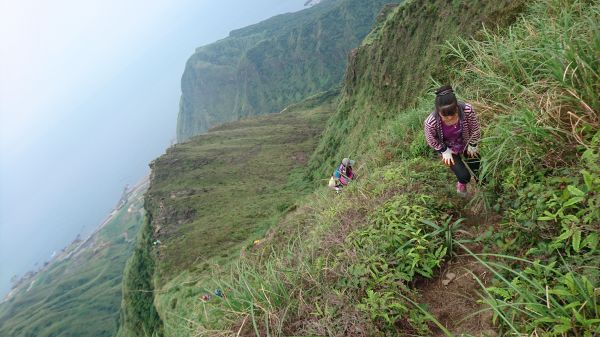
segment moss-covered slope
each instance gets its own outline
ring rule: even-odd
[[[280,15],[257,24],[231,32],[229,37],[209,45],[198,48],[188,61],[182,79],[182,94],[178,119],[177,136],[180,141],[206,131],[209,127],[248,116],[282,111],[285,106],[299,101],[312,94],[329,89],[339,84],[344,72],[349,49],[356,47],[369,31],[377,15],[387,3],[396,2],[389,0],[362,1],[358,0],[328,0],[299,12]]]

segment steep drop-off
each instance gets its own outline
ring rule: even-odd
[[[125,275],[124,288],[123,325],[119,336],[142,336],[153,333],[162,334],[162,328],[167,336],[192,336],[193,332],[180,323],[182,318],[196,312],[201,289],[197,286],[191,291],[181,284],[201,284],[213,274],[236,260],[242,247],[261,237],[300,197],[309,192],[300,178],[309,157],[316,145],[327,119],[334,109],[338,92],[332,91],[319,94],[288,108],[286,112],[225,124],[168,149],[167,153],[152,163],[151,186],[147,193],[145,205],[150,221],[144,229],[140,243],[128,265]],[[156,309],[163,324],[153,315]]]
[[[209,45],[198,48],[188,61],[182,79],[182,92],[177,129],[177,136],[179,141],[206,131],[209,127],[244,117],[281,111],[288,105],[299,101],[312,94],[329,89],[339,84],[345,70],[347,55],[351,48],[355,48],[369,31],[377,15],[387,3],[395,3],[390,0],[363,1],[359,0],[328,0],[299,12],[280,15],[254,25],[231,32],[229,37]]]

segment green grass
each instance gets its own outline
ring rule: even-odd
[[[336,103],[336,92],[327,92],[311,97],[302,103],[289,107],[285,113],[244,120],[220,126],[207,133],[171,147],[167,153],[153,162],[152,184],[146,196],[146,205],[151,223],[141,241],[147,242],[136,251],[126,271],[126,294],[124,307],[126,327],[124,336],[144,330],[151,334],[154,318],[135,312],[135,307],[156,308],[164,324],[166,335],[186,336],[192,333],[180,323],[191,316],[190,307],[196,306],[202,292],[198,286],[214,271],[227,265],[238,257],[241,249],[260,237],[280,219],[281,215],[293,208],[299,198],[309,192],[301,173]],[[152,241],[160,239],[161,244],[152,247]],[[154,305],[151,298],[153,290],[156,297]],[[142,294],[134,292],[141,289],[147,292]]]
[[[416,159],[380,168],[344,191],[342,195],[334,195],[323,187],[305,199],[301,208],[291,213],[267,234],[265,245],[250,249],[238,264],[215,273],[211,282],[203,282],[198,294],[220,287],[226,294],[226,298],[196,303],[196,307],[188,307],[189,311],[199,312],[198,317],[190,317],[193,333],[212,331],[212,335],[230,335],[239,329],[246,335],[255,330],[276,336],[303,335],[344,336],[347,331],[360,331],[370,336],[413,331],[423,333],[428,331],[426,315],[404,298],[416,300],[419,296],[411,287],[413,280],[421,278],[430,278],[449,252],[446,244],[447,224],[458,221],[459,214],[455,213],[456,206],[451,199],[444,197],[434,200],[430,195],[435,191],[448,190],[444,184],[447,175],[441,166],[432,165],[428,160]],[[441,177],[426,184],[429,175]]]
[[[290,181],[303,167],[312,151],[333,106],[330,97],[325,97],[328,101],[325,105],[302,112],[297,111],[232,123],[215,128],[207,134],[170,148],[165,155],[153,163],[154,174],[153,183],[148,193],[147,207],[153,210],[154,227],[163,243],[159,248],[158,270],[161,278],[191,267],[200,265],[212,258],[228,261],[239,248],[240,243],[250,241],[277,221],[277,215],[292,205],[302,191],[300,182]],[[196,247],[192,253],[189,247]]]
[[[30,282],[25,283],[8,302],[0,304],[0,335],[13,337],[88,336],[114,336],[118,327],[118,314],[121,301],[121,286],[122,274],[125,263],[132,251],[133,243],[125,241],[124,232],[130,239],[134,238],[143,220],[142,207],[142,191],[138,191],[92,239],[90,245],[68,259],[51,263],[46,270],[37,273],[31,281],[35,281],[29,290]],[[76,247],[72,246],[66,250],[70,251]],[[131,206],[132,212],[127,212]]]

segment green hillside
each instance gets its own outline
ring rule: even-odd
[[[182,78],[182,94],[178,119],[177,136],[180,141],[204,132],[210,127],[244,117],[281,111],[287,106],[313,94],[333,88],[339,84],[346,66],[347,55],[351,48],[355,48],[369,31],[377,15],[385,5],[397,1],[383,0],[366,1],[354,0],[328,0],[299,12],[280,15],[251,26],[231,32],[229,37],[206,46],[198,48],[188,61]]]
[[[600,76],[599,5],[594,1],[539,1],[526,6],[525,15],[507,29],[489,29],[465,38],[451,36],[420,62],[430,62],[433,79],[453,82],[464,99],[475,105],[483,125],[483,181],[465,201],[455,195],[453,175],[430,152],[422,136],[423,121],[432,108],[432,96],[385,68],[376,57],[397,46],[394,42],[423,29],[435,31],[450,25],[439,18],[453,19],[453,15],[437,15],[439,26],[420,27],[411,20],[424,11],[449,14],[462,6],[459,2],[407,2],[365,40],[349,67],[341,101],[311,162],[311,171],[332,166],[329,158],[342,158],[352,149],[361,164],[360,179],[341,195],[324,196],[327,192],[322,186],[268,233],[266,245],[248,254],[226,275],[215,277],[212,286],[224,289],[227,296],[204,305],[197,331],[207,335],[223,321],[230,322],[221,335],[332,336],[496,336],[520,335],[559,336],[597,336],[600,332],[599,298],[600,162],[599,102]],[[505,22],[499,12],[514,17],[514,7],[480,3],[479,9],[489,9],[495,22]],[[389,83],[398,83],[395,91],[410,93],[410,101],[403,96],[394,100],[376,85],[390,73]],[[416,60],[397,60],[396,69]],[[412,69],[425,68],[427,64],[413,64]],[[384,110],[391,100],[395,109]],[[313,177],[326,175],[324,170]]]
[[[181,142],[151,163],[152,172],[143,203],[138,192],[90,242],[73,245],[46,269],[20,285],[7,303],[0,304],[0,336],[116,336],[120,337],[285,336],[383,337],[388,336],[562,336],[594,337],[600,335],[600,13],[600,2],[587,0],[483,1],[410,0],[388,7],[374,20],[384,1],[330,0],[298,13],[283,15],[231,33],[229,38],[198,49],[185,68],[178,133]],[[456,196],[456,178],[424,141],[423,122],[433,108],[432,88],[451,83],[460,99],[472,103],[482,127],[480,180],[469,182],[467,197]],[[333,169],[343,157],[355,158],[357,179],[337,194],[325,185]],[[322,70],[341,67],[339,78]],[[199,136],[189,137],[216,123],[220,125]],[[136,245],[129,242],[139,226]],[[120,316],[115,311],[122,290]],[[130,253],[121,281],[121,270]]]
[[[132,252],[135,238],[143,220],[143,194],[148,185],[147,181],[130,192],[127,202],[119,209],[115,211],[101,228],[85,241],[76,241],[53,259],[47,266],[22,282],[10,295],[8,300],[0,305],[0,336],[23,337],[46,337],[115,336],[119,324],[118,314],[122,296],[121,292],[122,274],[125,263]]]
[[[385,13],[350,58],[340,95],[335,100],[319,95],[282,113],[226,125],[174,147],[153,163],[153,176],[146,204],[149,215],[140,243],[126,271],[121,336],[595,336],[600,334],[600,109],[600,5],[593,1],[578,0],[469,2],[436,0],[411,0]],[[452,83],[461,99],[473,104],[484,131],[481,143],[482,167],[480,183],[470,182],[467,198],[456,196],[455,177],[425,143],[422,123],[433,107],[431,89],[442,83]],[[339,195],[324,186],[336,163],[347,155],[355,159],[358,178]]]
[[[153,162],[152,184],[147,194],[145,204],[150,222],[145,226],[140,244],[128,266],[124,283],[124,324],[118,336],[143,336],[154,332],[161,335],[163,330],[169,336],[193,336],[192,332],[181,322],[185,318],[198,315],[189,308],[196,308],[201,289],[180,286],[195,283],[200,279],[209,277],[212,272],[225,267],[239,256],[240,250],[262,236],[267,229],[277,223],[282,213],[290,209],[299,198],[309,192],[301,179],[303,170],[334,107],[337,92],[325,92],[312,97],[297,105],[289,107],[287,112],[225,124],[191,140],[171,147],[167,153]],[[154,309],[160,316],[160,321],[152,313]],[[162,243],[152,246],[157,239]]]

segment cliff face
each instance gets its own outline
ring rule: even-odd
[[[217,42],[197,49],[187,62],[182,79],[182,94],[177,129],[177,136],[179,141],[204,132],[210,127],[244,117],[281,111],[287,105],[298,102],[309,95],[335,87],[343,77],[347,56],[351,48],[355,48],[369,31],[377,15],[389,0],[362,1],[358,0],[330,0],[322,2],[300,12],[280,15],[255,25],[231,32],[229,37]]]

